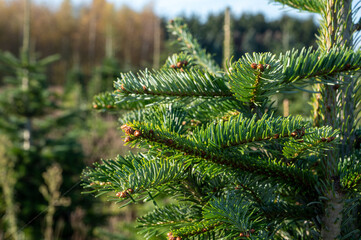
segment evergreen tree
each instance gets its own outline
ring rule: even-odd
[[[170,240],[193,239],[359,239],[361,226],[360,183],[361,178],[360,153],[356,144],[358,137],[355,130],[359,118],[357,108],[360,96],[358,79],[361,66],[361,52],[353,50],[352,37],[355,30],[352,20],[351,0],[338,1],[332,0],[276,0],[281,3],[298,9],[320,14],[322,19],[318,37],[319,49],[305,48],[276,55],[269,53],[246,54],[236,61],[229,63],[227,71],[223,72],[190,34],[186,26],[179,20],[170,21],[169,29],[181,41],[184,52],[170,57],[160,70],[123,73],[114,84],[116,92],[96,96],[94,107],[102,109],[134,108],[131,112],[121,118],[121,128],[127,135],[124,140],[127,144],[144,149],[141,153],[104,160],[93,168],[85,170],[83,175],[85,187],[99,194],[109,194],[110,199],[124,205],[145,201],[154,201],[155,210],[138,219],[140,228],[146,239],[165,237],[166,233]],[[274,94],[300,86],[304,88],[314,86],[313,118],[297,116],[283,117],[275,111],[271,98]],[[171,205],[159,206],[156,198],[160,195],[167,195],[175,200]]]
[[[49,190],[49,194],[44,196],[51,198],[57,192],[64,192],[64,189],[70,189],[79,179],[79,175],[85,164],[80,160],[83,154],[75,133],[71,130],[78,117],[72,110],[63,110],[60,99],[54,91],[50,91],[46,74],[47,67],[58,59],[58,55],[52,55],[39,60],[30,51],[30,0],[25,0],[23,42],[20,57],[15,56],[9,52],[0,51],[0,69],[4,77],[5,84],[2,88],[0,98],[0,133],[3,146],[8,146],[1,155],[9,160],[2,159],[3,170],[1,196],[1,212],[6,211],[9,216],[7,221],[9,226],[2,228],[7,232],[6,239],[40,239],[44,217],[39,213],[46,213],[48,205],[39,189],[43,182],[42,174],[53,163],[62,164],[64,183],[60,186],[59,178],[51,178],[51,184],[57,186],[53,192]],[[67,195],[72,197],[73,205],[66,210],[62,209],[55,214],[55,207],[60,199],[52,199],[52,213],[46,217],[46,222],[56,224],[57,220],[69,218],[69,213],[74,209],[76,204],[85,205],[92,203],[73,197],[81,194],[74,191]],[[68,239],[71,234],[70,224],[66,224],[62,232]],[[48,224],[47,229],[55,228],[52,224]],[[7,145],[3,138],[12,143]],[[43,194],[48,192],[42,190]],[[52,237],[47,234],[47,238]]]

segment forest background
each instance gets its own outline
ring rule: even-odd
[[[106,198],[81,195],[80,177],[82,170],[95,162],[131,150],[124,147],[120,132],[114,130],[118,115],[93,111],[92,99],[95,94],[112,89],[112,84],[120,72],[135,71],[146,68],[160,68],[171,53],[178,52],[180,48],[165,30],[168,19],[157,16],[152,5],[145,6],[142,11],[135,11],[125,6],[117,7],[105,0],[93,0],[90,5],[75,6],[68,0],[64,0],[58,8],[33,3],[30,8],[29,62],[33,63],[34,69],[27,67],[29,71],[34,73],[29,79],[32,97],[20,101],[16,94],[22,96],[19,72],[25,69],[21,62],[24,33],[25,0],[0,1],[0,239],[129,239],[142,239],[136,233],[134,219],[146,211],[150,203],[119,209],[117,205],[106,203]],[[298,19],[285,15],[278,19],[267,21],[263,14],[231,15],[231,54],[237,59],[247,52],[283,52],[291,48],[301,48],[305,46],[315,46],[317,23],[313,18]],[[223,64],[224,27],[225,13],[212,14],[202,20],[197,16],[183,16],[191,31],[205,49],[213,55],[219,64]],[[310,96],[307,92],[298,93],[280,94],[275,100],[284,115],[308,112],[312,109],[305,106]],[[24,132],[31,121],[31,140],[26,146]],[[38,111],[32,115],[27,112],[29,104]],[[48,56],[53,56],[46,64],[40,60]],[[290,110],[287,102],[294,102]],[[163,201],[169,201],[165,196]],[[31,87],[34,82],[36,87]]]

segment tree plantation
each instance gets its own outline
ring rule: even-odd
[[[147,239],[261,239],[360,239],[360,155],[356,141],[359,137],[357,132],[359,92],[359,70],[361,66],[361,51],[353,49],[353,36],[359,27],[353,23],[352,1],[316,0],[303,1],[293,0],[278,1],[294,8],[319,14],[322,19],[317,37],[317,48],[292,49],[276,54],[269,52],[246,53],[238,59],[225,59],[227,68],[223,71],[190,33],[186,25],[180,19],[171,20],[168,27],[170,33],[176,36],[182,47],[182,52],[171,55],[160,69],[122,73],[114,83],[115,91],[100,95],[95,98],[94,108],[119,110],[126,109],[130,112],[120,117],[120,127],[126,135],[124,143],[142,149],[136,154],[121,155],[98,163],[84,172],[85,187],[100,195],[107,194],[110,200],[125,206],[151,200],[154,205],[154,209],[138,219],[140,233]],[[313,114],[283,117],[275,110],[273,96],[278,93],[293,90],[312,91]],[[162,196],[170,197],[173,201],[159,206],[158,199]]]
[[[360,3],[350,0],[276,0],[269,3],[312,13],[317,17],[295,18],[285,14],[277,19],[269,19],[267,15],[244,13],[237,16],[231,8],[225,7],[201,20],[199,16],[174,16],[173,20],[157,15],[151,2],[138,12],[125,5],[119,6],[106,0],[94,0],[82,5],[75,1],[63,0],[58,6],[29,0],[0,0],[0,239],[9,240],[118,239],[122,240],[249,239],[360,239],[360,139],[359,115],[361,54],[358,40],[361,22],[358,18]]]

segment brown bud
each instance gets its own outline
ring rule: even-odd
[[[271,66],[269,64],[265,64],[266,69],[271,69]]]
[[[93,108],[97,109],[95,108],[98,108],[98,105],[94,104],[93,107]]]
[[[127,196],[127,192],[123,191],[120,193],[120,197],[122,198],[126,198]]]
[[[116,197],[120,197],[122,193],[123,192],[117,192],[116,195]]]
[[[124,92],[126,90],[123,83],[122,85],[121,83],[121,88]]]
[[[169,237],[173,236],[172,233],[173,232],[168,232],[167,235]]]
[[[128,188],[130,189],[127,189],[127,193],[131,194],[135,192],[134,191],[132,188]]]
[[[107,108],[110,109],[114,106],[111,105],[107,105]]]
[[[255,229],[250,229],[250,233],[253,233],[251,234],[255,233]]]
[[[334,137],[328,137],[327,140],[327,142],[330,142],[334,140],[336,138]]]
[[[115,90],[118,92],[121,92],[121,90],[119,89]]]
[[[187,66],[188,65],[188,61],[186,60],[184,60],[183,63],[184,66]]]
[[[169,140],[166,140],[166,144],[169,145],[171,145],[175,142],[171,139],[167,139]]]
[[[147,87],[145,86],[143,86],[143,91],[147,91]]]
[[[93,182],[89,184],[91,185],[89,186],[92,186],[96,184]]]
[[[154,130],[150,129],[152,130],[149,130],[149,134],[153,135],[154,134]]]
[[[262,64],[258,64],[257,66],[257,70],[258,68],[262,73],[264,70],[264,65]]]
[[[304,136],[305,134],[305,129],[303,127],[301,131],[301,136]]]
[[[246,235],[244,233],[239,233],[241,234],[238,236],[243,237]]]
[[[245,237],[249,238],[250,236],[251,235],[247,232],[245,235]]]
[[[178,62],[177,65],[178,68],[181,68],[183,64],[182,62]]]
[[[132,127],[127,126],[127,127],[123,129],[126,134],[128,135],[132,135],[134,133],[134,129],[130,128]]]
[[[292,138],[293,137],[297,136],[297,132],[295,131],[291,133]]]
[[[202,229],[203,232],[207,232],[207,229],[205,228]]]
[[[105,184],[105,182],[100,182],[100,186],[104,186]]]
[[[177,237],[176,240],[181,240],[181,237]]]
[[[252,63],[251,66],[252,69],[257,69],[257,64],[256,63]]]
[[[278,139],[279,138],[279,134],[275,134],[273,137],[274,139]]]
[[[328,140],[324,137],[322,137],[321,140],[322,142],[326,142]]]
[[[188,123],[186,121],[182,121],[182,125],[186,125]]]
[[[139,130],[135,130],[134,133],[135,138],[136,137],[141,136],[141,132]]]
[[[345,67],[347,69],[351,68],[351,64],[346,64]]]
[[[125,144],[126,143],[131,141],[131,138],[128,136],[126,136],[124,140]]]
[[[174,69],[176,68],[176,67],[173,63],[170,67]]]
[[[125,123],[124,125],[123,125],[120,127],[122,130],[128,127]]]

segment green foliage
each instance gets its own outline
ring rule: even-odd
[[[284,5],[286,5],[296,9],[302,10],[310,12],[319,13],[323,13],[321,12],[325,11],[325,1],[323,0],[273,0],[274,2],[278,2]]]
[[[259,53],[247,54],[231,64],[225,72],[220,70],[189,32],[187,27],[178,19],[170,22],[169,30],[180,39],[184,52],[169,57],[162,69],[158,70],[123,73],[115,83],[116,92],[96,96],[96,101],[104,106],[107,101],[120,110],[125,103],[138,103],[138,107],[120,119],[121,128],[125,133],[124,143],[142,149],[143,153],[110,159],[85,170],[83,174],[84,186],[96,194],[108,196],[110,200],[127,205],[133,202],[151,201],[156,205],[156,196],[170,196],[174,202],[163,207],[156,206],[154,211],[139,219],[139,226],[146,239],[167,235],[170,240],[189,239],[233,239],[237,238],[264,239],[312,239],[324,234],[324,227],[327,217],[324,212],[333,196],[338,194],[348,198],[344,209],[345,217],[342,224],[353,221],[358,225],[359,213],[351,213],[355,203],[359,204],[360,169],[358,165],[359,153],[352,151],[351,155],[337,155],[335,149],[344,147],[344,128],[334,125],[328,126],[330,115],[338,110],[336,106],[329,106],[334,102],[341,103],[348,91],[358,95],[352,90],[345,90],[354,82],[346,78],[340,80],[339,76],[349,76],[357,74],[361,68],[361,52],[339,46],[330,47],[327,52],[321,49],[304,48],[300,50],[294,49],[283,54]],[[318,92],[319,118],[323,118],[321,125],[300,116],[281,117],[272,107],[270,98],[279,92],[309,87],[316,83],[326,89]],[[324,11],[320,1],[306,1],[302,8],[317,12]],[[287,1],[288,5],[298,6],[301,1]]]
[[[180,41],[179,41],[182,45],[182,50],[191,55],[192,55],[197,65],[203,68],[207,71],[211,73],[215,74],[221,70],[216,64],[209,53],[208,55],[205,50],[201,48],[201,47],[197,40],[193,38],[193,37],[189,32],[187,25],[183,23],[180,19],[171,20],[168,26],[170,32],[174,35],[178,37]]]
[[[63,182],[62,187],[58,189],[58,194],[74,186],[78,180],[79,172],[84,168],[84,164],[78,159],[82,159],[83,155],[80,144],[76,136],[72,130],[76,122],[80,120],[80,114],[71,110],[65,110],[58,95],[50,91],[47,85],[46,74],[47,67],[59,58],[55,55],[38,60],[29,61],[24,57],[18,58],[8,52],[0,52],[0,65],[7,70],[7,75],[0,99],[0,135],[4,135],[12,141],[13,147],[7,150],[16,163],[14,167],[18,179],[14,186],[14,204],[18,205],[20,209],[17,213],[18,227],[27,239],[38,239],[42,237],[42,223],[44,219],[39,213],[47,209],[48,204],[38,190],[43,181],[42,174],[53,162],[63,165]],[[71,197],[74,205],[65,210],[60,208],[56,214],[52,213],[48,218],[56,221],[62,218],[69,218],[69,212],[77,205],[84,204],[85,206],[90,203],[74,197],[81,193],[74,191],[67,196]],[[63,232],[70,235],[70,225],[67,225]],[[28,224],[35,216],[38,221]],[[54,184],[58,183],[53,178]],[[54,225],[47,228],[52,229]]]
[[[283,55],[281,54],[277,60],[276,56],[269,53],[254,53],[253,56],[247,54],[235,63],[233,64],[229,74],[231,90],[240,101],[259,103],[264,101],[264,98],[272,95],[276,92],[279,92],[288,88],[290,83],[307,84],[313,83],[316,77],[318,83],[330,83],[330,79],[324,78],[324,76],[330,76],[339,72],[356,71],[360,69],[361,55],[361,51],[355,52],[351,49],[341,49],[335,48],[326,53],[321,50],[313,51],[311,47],[308,50],[304,48],[300,51],[296,50],[288,51]],[[254,68],[251,67],[254,63]],[[306,81],[310,79],[313,81]]]

